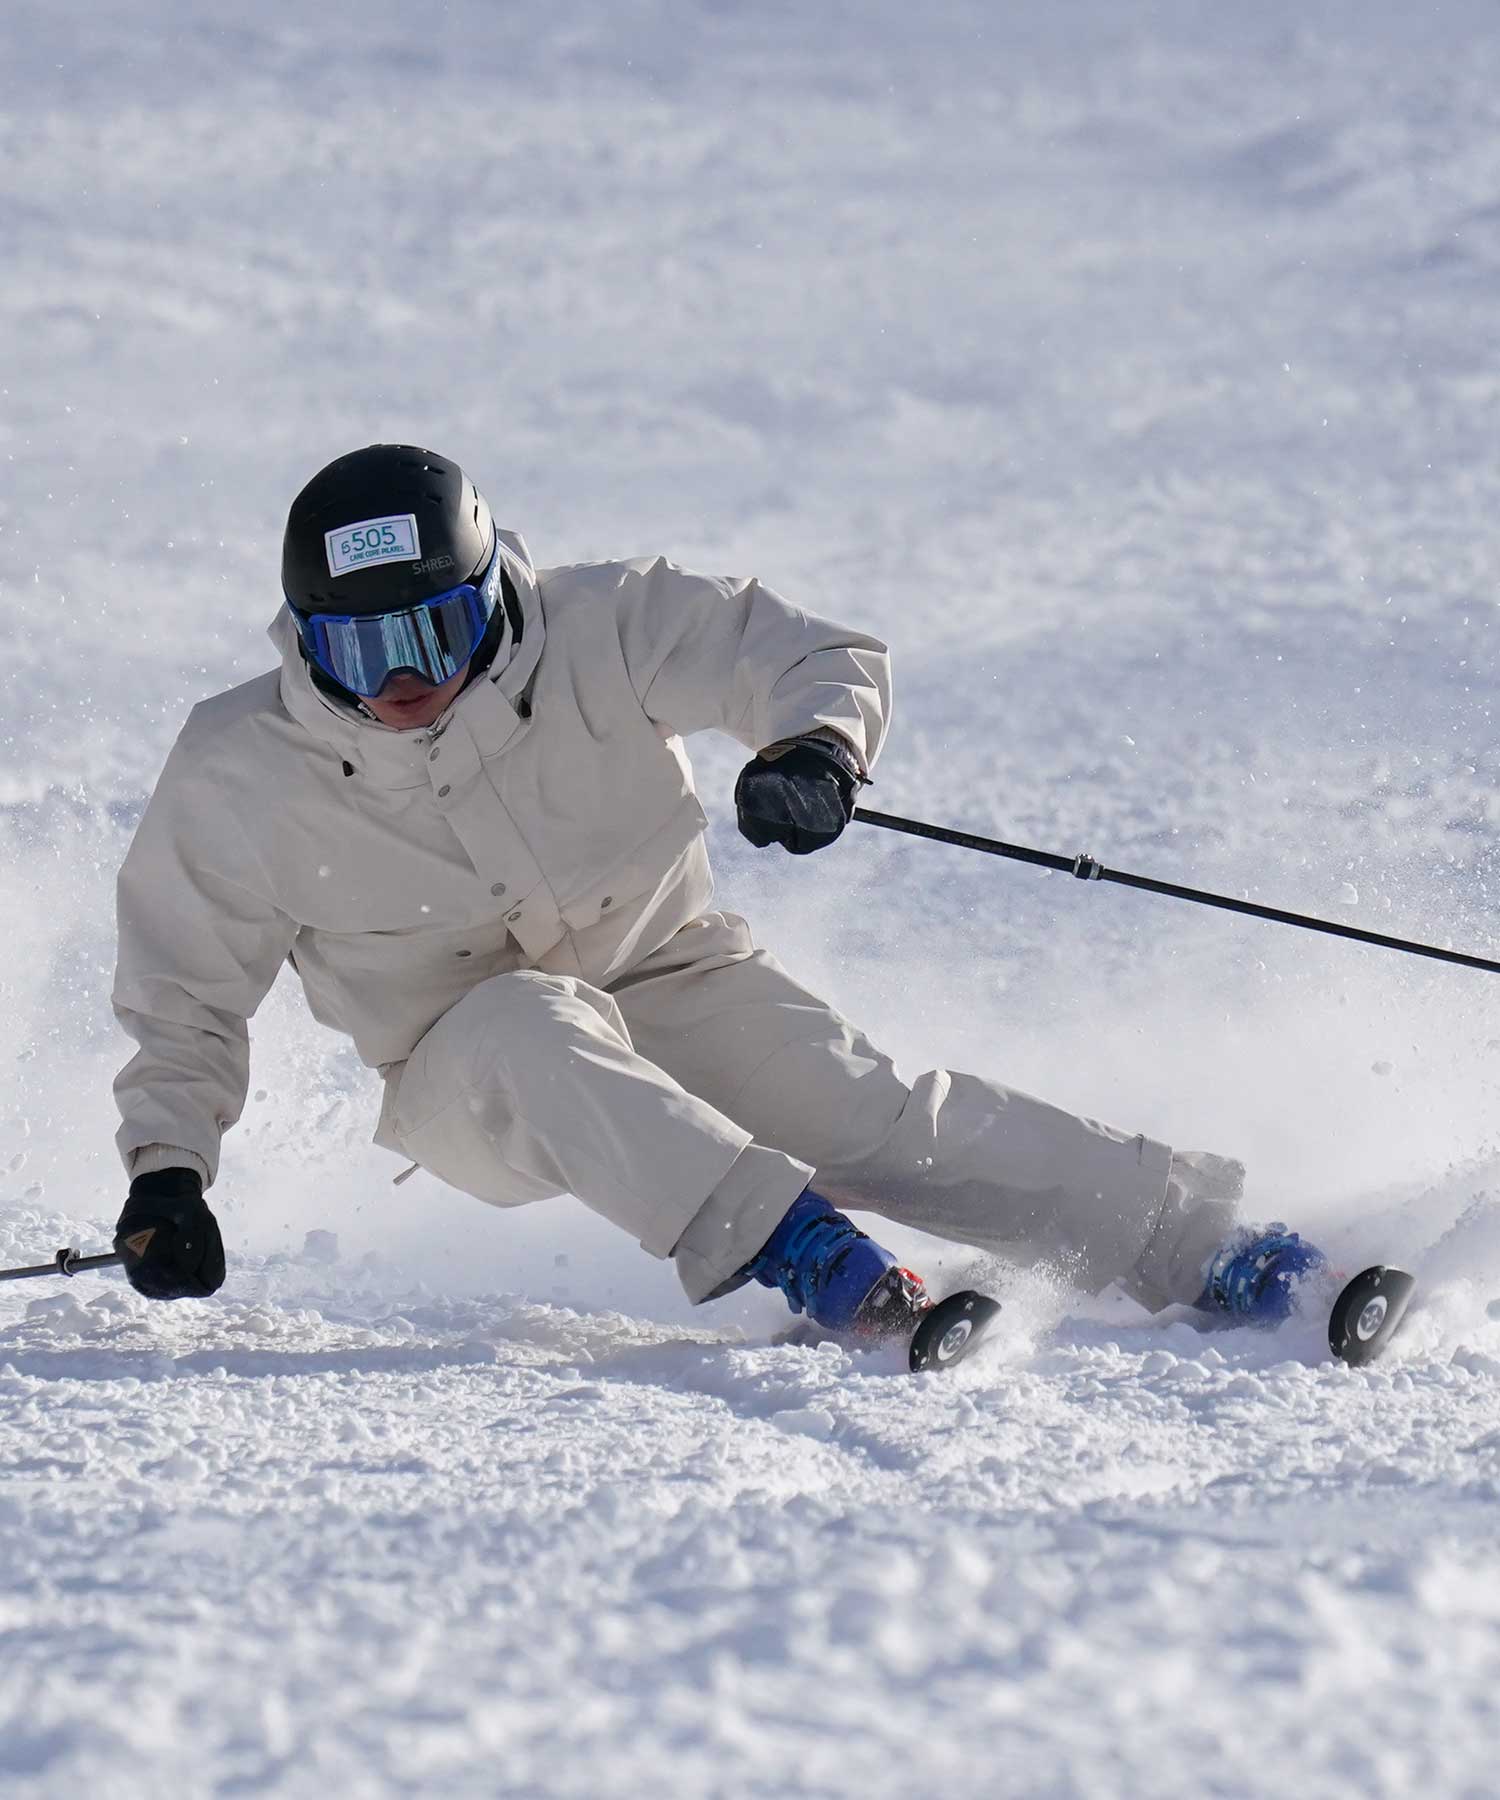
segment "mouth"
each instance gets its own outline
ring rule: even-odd
[[[431,703],[437,690],[423,686],[405,690],[389,691],[381,696],[382,705],[398,711],[413,712],[421,709]]]

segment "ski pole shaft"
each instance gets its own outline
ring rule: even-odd
[[[53,1261],[42,1265],[0,1270],[0,1281],[7,1281],[61,1275],[70,1277],[81,1271],[121,1264],[125,1258],[117,1252],[84,1257],[71,1248],[63,1248],[56,1252]]]
[[[1088,855],[1068,856],[1018,845],[865,808],[856,808],[852,817],[859,822],[1070,874],[1084,880],[1100,880],[1245,915],[1476,969],[1500,973],[1500,961],[1422,943],[1127,872],[1109,869]]]

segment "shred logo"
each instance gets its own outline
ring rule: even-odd
[[[411,564],[410,573],[417,574],[435,572],[454,567],[454,558],[450,555],[444,554]]]
[[[125,1248],[138,1258],[144,1256],[146,1250],[156,1234],[156,1227],[144,1229],[133,1234],[124,1240]]]

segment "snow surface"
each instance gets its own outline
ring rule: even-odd
[[[1493,4],[1262,0],[1255,6],[642,0],[233,8],[167,0],[9,0],[0,68],[0,592],[6,651],[0,682],[0,1262],[104,1244],[122,1195],[112,1147],[111,874],[187,706],[263,668],[286,499],[330,455],[381,436],[429,441],[461,459],[543,562],[656,552],[765,579],[893,642],[900,709],[873,803],[1494,956],[1500,813],[1495,717],[1500,273],[1500,19]],[[1500,1026],[1491,979],[858,829],[811,864],[752,854],[731,827],[732,745],[695,743],[726,901],[915,1069],[971,1066],[1153,1135],[1246,1158],[1253,1211],[1318,1233],[1345,1265],[1400,1259],[1422,1275],[1421,1302],[1386,1361],[1359,1374],[1328,1363],[1314,1326],[1213,1334],[1004,1270],[995,1344],[949,1378],[904,1376],[894,1360],[778,1345],[769,1295],[690,1312],[669,1273],[566,1201],[506,1217],[397,1170],[369,1141],[374,1084],[282,985],[255,1024],[255,1090],[215,1191],[234,1265],[220,1300],[152,1309],[110,1275],[0,1287],[0,1788],[8,1795],[844,1796],[941,1788],[1020,1796],[1493,1794],[1500,1727]],[[942,1284],[972,1273],[961,1251],[901,1243]]]

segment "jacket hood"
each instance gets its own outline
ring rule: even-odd
[[[516,709],[534,675],[544,642],[545,624],[534,566],[521,535],[499,528],[496,539],[522,613],[520,643],[508,627],[490,666],[480,678],[464,689],[432,726],[402,731],[366,717],[319,689],[313,682],[288,607],[282,606],[267,631],[281,658],[280,695],[287,712],[314,737],[330,746],[345,763],[382,786],[397,787],[425,783],[426,740],[460,712],[477,726],[484,717],[483,738],[502,741],[519,718]]]

